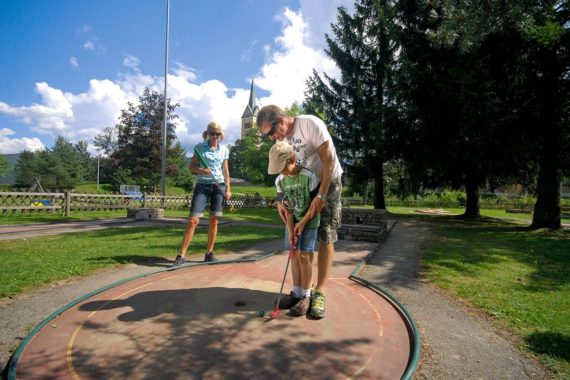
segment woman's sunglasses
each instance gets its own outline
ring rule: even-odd
[[[209,134],[208,132],[209,136],[214,137],[220,137],[221,135],[221,133],[209,132]]]

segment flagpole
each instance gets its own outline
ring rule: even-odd
[[[166,194],[166,161],[167,139],[167,117],[168,113],[167,106],[167,83],[168,67],[169,45],[169,27],[170,5],[170,0],[166,0],[166,30],[165,53],[165,60],[164,83],[164,110],[162,132],[162,149],[161,172],[161,193],[164,197]]]

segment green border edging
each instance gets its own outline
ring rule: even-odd
[[[420,340],[420,335],[415,322],[411,315],[403,305],[392,295],[386,290],[358,276],[357,275],[368,260],[373,254],[371,251],[355,268],[349,276],[350,279],[372,290],[391,303],[403,319],[407,326],[410,335],[410,342],[412,346],[412,353],[409,359],[406,370],[400,379],[405,380],[411,380],[418,366],[420,357],[420,349],[421,345]],[[389,228],[388,233],[394,228],[398,221],[396,219]]]
[[[269,253],[255,258],[227,260],[222,260],[215,262],[201,262],[185,264],[177,267],[161,269],[123,279],[90,292],[72,301],[54,312],[38,324],[33,329],[20,344],[17,349],[9,360],[7,368],[7,380],[16,380],[16,367],[23,352],[28,344],[37,333],[51,321],[64,312],[87,299],[92,297],[107,290],[133,280],[164,272],[172,271],[195,266],[223,264],[230,263],[244,263],[262,260],[274,255],[279,251]]]

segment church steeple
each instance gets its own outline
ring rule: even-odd
[[[256,103],[254,88],[254,78],[252,78],[250,92],[249,101],[242,115],[241,120],[242,118],[241,125],[241,138],[244,138],[247,133],[255,124],[258,112],[259,112],[259,107]]]

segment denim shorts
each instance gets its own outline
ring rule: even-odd
[[[190,214],[192,216],[203,217],[205,208],[209,202],[210,205],[210,216],[222,216],[222,209],[226,188],[225,184],[209,184],[197,183],[193,192]]]
[[[326,197],[326,203],[320,215],[320,224],[318,234],[318,238],[319,242],[324,244],[333,243],[338,240],[337,230],[340,226],[341,222],[342,207],[341,200],[342,184],[341,177],[339,176],[332,179]]]
[[[295,245],[295,250],[299,250],[299,249],[303,252],[315,252],[315,245],[317,238],[317,234],[318,228],[305,228],[303,232],[300,237],[297,241]],[[288,231],[286,227],[285,232],[285,249],[288,250],[290,249]]]

